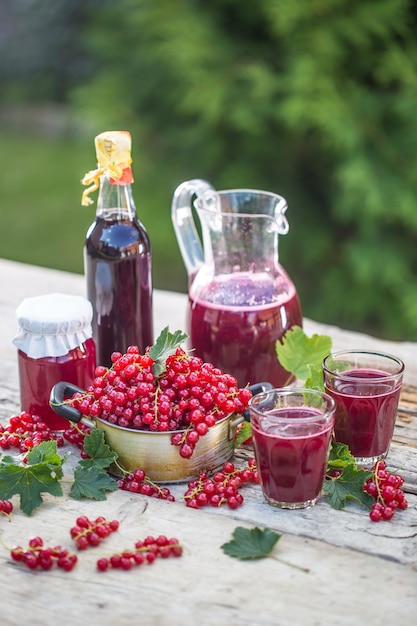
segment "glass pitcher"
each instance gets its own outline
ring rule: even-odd
[[[267,380],[276,388],[291,383],[291,376],[278,362],[275,345],[289,328],[295,325],[302,326],[302,313],[296,288],[278,260],[278,236],[286,234],[289,228],[285,214],[288,202],[282,197],[269,192],[247,189],[216,191],[206,180],[194,179],[183,183],[176,189],[172,203],[172,217],[174,228],[189,280],[189,298],[187,311],[186,328],[193,353],[236,377],[239,387]],[[195,224],[193,206],[199,219],[200,229]]]

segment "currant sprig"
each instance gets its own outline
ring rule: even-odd
[[[72,553],[60,546],[52,547],[54,548],[44,546],[43,538],[36,536],[29,540],[28,546],[25,548],[18,546],[13,547],[10,551],[11,558],[15,561],[23,563],[27,567],[32,570],[40,569],[43,570],[49,570],[55,565],[59,568],[68,572],[72,570],[76,564],[78,559],[76,554]]]
[[[101,573],[110,568],[116,569],[129,570],[134,566],[139,566],[143,564],[153,564],[157,558],[181,557],[183,550],[177,538],[172,538],[168,539],[165,535],[160,535],[155,538],[152,536],[148,536],[144,539],[136,542],[133,549],[128,549],[114,554],[108,558],[103,557],[97,560],[97,568]]]
[[[405,510],[408,506],[404,491],[401,488],[404,482],[403,478],[397,473],[391,473],[387,470],[385,461],[379,459],[372,468],[372,476],[364,482],[364,491],[375,499],[370,512],[370,519],[375,522],[392,519],[396,510]]]
[[[143,469],[138,468],[134,472],[126,473],[125,476],[118,481],[120,489],[135,493],[173,502],[176,499],[167,487],[162,487],[153,481],[148,477]]]
[[[90,434],[91,430],[89,427],[81,422],[77,423],[78,424],[73,423],[69,424],[68,428],[65,429],[62,434],[65,440],[79,448],[81,452],[81,457],[85,457],[84,450],[84,440],[86,435]]]
[[[8,423],[4,425],[0,424],[0,449],[5,450],[16,449],[21,453],[26,453],[35,446],[45,441],[55,440],[58,447],[62,447],[64,443],[63,435],[50,429],[40,417],[25,411],[10,417]]]
[[[78,517],[74,526],[70,530],[70,534],[76,545],[79,550],[85,550],[90,547],[96,547],[101,544],[102,541],[112,533],[118,530],[119,526],[119,522],[116,520],[107,521],[103,516],[98,517],[94,520],[90,520],[87,516],[83,515]]]
[[[231,509],[235,509],[242,505],[244,500],[242,495],[239,491],[241,487],[250,482],[258,483],[258,475],[255,458],[250,458],[245,468],[236,468],[232,462],[227,462],[223,465],[222,470],[215,473],[210,477],[204,472],[200,472],[198,479],[189,482],[187,491],[184,496],[187,507],[198,509],[208,505],[215,507],[226,505]]]

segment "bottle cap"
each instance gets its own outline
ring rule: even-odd
[[[18,307],[16,313],[19,329],[16,335],[12,341],[15,346],[31,358],[41,358],[47,356],[56,357],[65,355],[71,350],[79,346],[92,336],[92,321],[93,311],[91,303],[85,298],[81,296],[75,296],[58,293],[45,295],[24,299]]]
[[[81,181],[83,185],[91,185],[82,193],[82,205],[86,206],[93,203],[89,195],[99,187],[99,182],[100,176],[107,176],[112,184],[127,184],[133,182],[133,177],[131,167],[132,160],[131,155],[131,134],[127,131],[107,131],[100,134],[95,137],[95,144],[97,160],[97,169],[87,172]]]

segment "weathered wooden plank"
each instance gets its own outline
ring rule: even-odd
[[[370,521],[367,509],[353,502],[349,502],[343,510],[334,510],[323,497],[314,507],[303,510],[280,510],[267,504],[264,499],[259,485],[246,485],[242,491],[245,501],[241,508],[236,512],[231,512],[225,507],[207,510],[211,514],[236,518],[249,523],[264,525],[279,531],[295,534],[314,539],[319,539],[331,545],[348,548],[372,555],[406,564],[417,563],[417,497],[414,492],[417,481],[417,452],[393,445],[387,460],[389,469],[393,471],[401,467],[401,473],[407,481],[405,485],[409,507],[406,511],[398,511],[392,521],[375,523]],[[250,449],[239,449],[235,456],[235,463],[244,463],[254,452]],[[182,498],[185,491],[184,487],[179,485],[170,487],[179,502]],[[408,485],[414,486],[410,491]]]
[[[133,623],[185,625],[198,623],[209,626],[217,624],[264,626],[295,624],[312,625],[391,624],[393,614],[399,623],[413,623],[417,618],[417,572],[406,566],[372,557],[350,550],[334,547],[320,541],[291,534],[284,534],[275,549],[274,555],[311,571],[305,573],[271,558],[252,562],[241,562],[224,555],[220,547],[230,539],[237,525],[253,527],[253,521],[222,517],[182,508],[181,503],[169,503],[116,491],[104,502],[87,501],[81,504],[70,499],[51,499],[30,519],[18,513],[10,524],[3,525],[3,542],[9,545],[24,545],[37,527],[46,544],[70,547],[69,526],[81,512],[92,518],[100,515],[121,521],[120,529],[97,548],[80,553],[78,566],[70,573],[56,571],[33,573],[12,562],[4,548],[0,553],[2,598],[2,624],[18,626],[29,621],[34,626],[57,621],[63,625],[81,622],[108,626],[129,626]],[[97,557],[133,546],[134,541],[150,535],[176,536],[185,547],[182,558],[164,560],[126,572],[117,570],[100,573],[94,568]]]
[[[35,573],[22,569],[10,559],[5,549],[0,549],[0,581],[3,597],[1,624],[13,626],[30,621],[34,626],[58,620],[65,626],[79,621],[122,626],[141,621],[146,624],[236,624],[267,625],[308,624],[391,624],[394,615],[398,622],[415,623],[417,616],[417,542],[417,480],[416,387],[417,375],[416,344],[388,342],[305,319],[306,333],[330,334],[334,349],[359,347],[387,351],[402,357],[406,364],[405,383],[393,442],[388,459],[390,469],[401,469],[410,505],[409,509],[397,513],[391,522],[370,523],[366,510],[352,503],[342,511],[333,510],[323,498],[314,508],[303,511],[280,511],[266,504],[259,486],[251,485],[244,488],[245,504],[234,512],[224,507],[195,511],[187,508],[182,500],[186,485],[171,486],[178,501],[169,503],[117,491],[102,502],[78,502],[70,498],[46,498],[46,503],[28,519],[17,509],[10,524],[3,517],[0,526],[5,544],[25,543],[32,534],[41,533],[46,543],[70,545],[69,528],[79,513],[117,518],[122,522],[121,530],[100,548],[83,554],[76,569],[68,574],[57,571]],[[85,284],[82,276],[0,260],[0,320],[0,346],[3,354],[0,363],[0,420],[6,420],[19,409],[16,352],[11,342],[16,330],[15,309],[24,297],[57,291],[84,295]],[[102,574],[95,571],[95,556],[111,549],[123,549],[146,534],[161,534],[178,537],[185,545],[185,557],[160,562],[148,567],[129,572],[114,571]],[[225,556],[220,549],[221,544],[229,540],[236,525],[270,527],[285,534],[276,548],[279,556],[310,569],[309,575],[270,559],[257,562],[242,563]],[[166,292],[155,292],[155,333],[168,324],[172,330],[184,328],[186,295]],[[77,457],[74,453],[65,465],[66,481],[70,481]],[[236,454],[236,463],[243,463],[253,451],[241,449]]]
[[[417,448],[417,388],[410,385],[404,385],[401,393],[400,400],[394,433],[393,440],[397,443],[411,447]]]

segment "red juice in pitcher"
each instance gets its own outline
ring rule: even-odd
[[[265,273],[257,273],[241,272],[217,277],[205,286],[200,287],[192,285],[190,292],[187,323],[190,337],[190,343],[196,355],[236,377],[239,387],[263,381],[268,381],[278,388],[291,381],[291,376],[278,362],[275,347],[276,341],[280,340],[286,331],[295,325],[302,326],[302,314],[299,300],[294,286],[283,271],[277,280]]]
[[[389,448],[393,433],[401,386],[393,382],[389,374],[383,371],[363,368],[344,371],[342,378],[333,380],[331,384],[326,384],[325,389],[328,394],[333,397],[336,403],[335,426],[335,440],[347,444],[354,457],[378,457],[386,453]],[[387,377],[387,383],[382,382]]]
[[[291,509],[291,504],[314,502],[320,494],[327,466],[328,454],[332,430],[332,422],[325,424],[321,423],[322,415],[319,411],[309,407],[288,407],[270,411],[271,417],[275,416],[281,419],[289,419],[295,424],[279,425],[272,419],[268,424],[268,414],[262,420],[252,421],[253,440],[260,480],[265,497],[276,503],[287,503]],[[310,419],[303,424],[297,422],[307,418],[314,418],[315,414],[321,419],[316,422]]]

